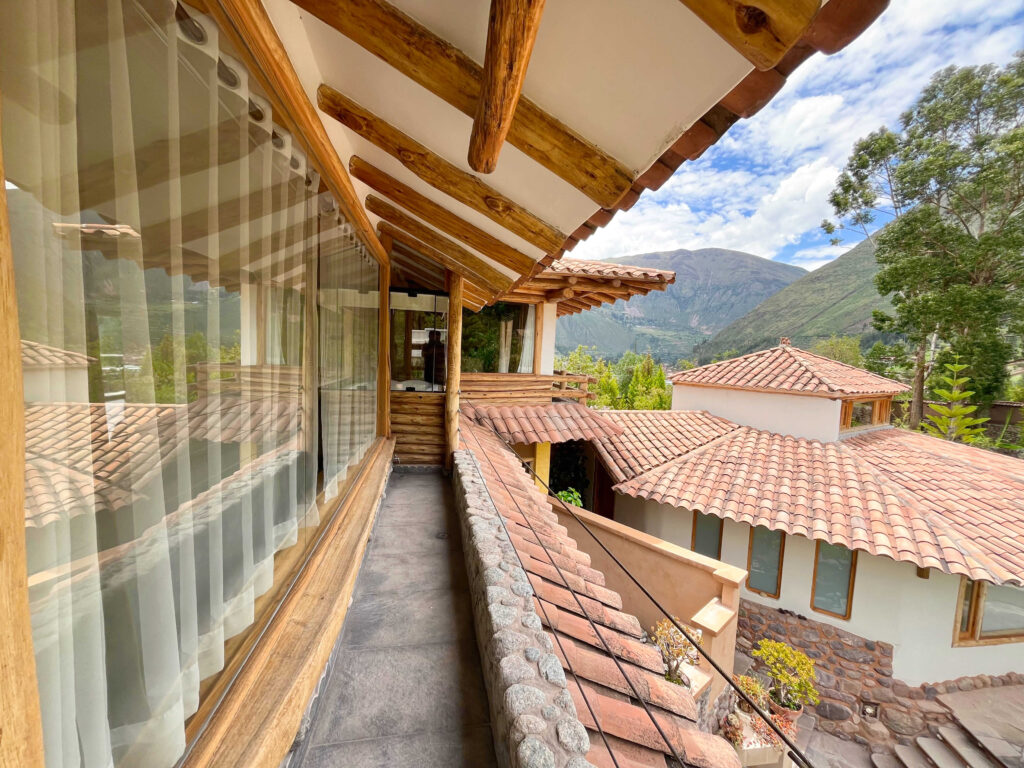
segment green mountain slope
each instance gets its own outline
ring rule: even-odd
[[[801,268],[733,250],[710,248],[692,251],[682,250],[633,255],[607,260],[612,262],[674,270],[677,280],[664,291],[658,291],[623,302],[559,319],[556,344],[559,352],[566,352],[581,344],[596,347],[599,355],[616,360],[625,350],[648,351],[668,363],[690,355],[694,347],[751,310],[764,300],[807,273]]]
[[[807,348],[817,340],[833,335],[878,335],[871,327],[872,310],[890,310],[890,301],[880,296],[875,288],[874,279],[878,266],[874,258],[874,247],[870,241],[864,240],[845,254],[794,282],[766,300],[750,312],[719,332],[698,351],[703,361],[732,349],[745,353],[774,346],[782,336],[788,336],[795,345]]]

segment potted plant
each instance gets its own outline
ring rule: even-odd
[[[805,704],[817,704],[819,700],[818,693],[814,685],[815,679],[814,663],[807,655],[781,642],[762,639],[751,655],[759,660],[769,678],[768,691],[770,704],[772,711],[785,716],[794,721],[799,718]]]
[[[765,688],[760,681],[753,677],[746,675],[734,675],[733,678],[739,689],[755,702],[758,707],[763,708],[768,705],[768,694]],[[749,714],[753,712],[749,704],[741,697],[738,698],[738,707],[744,712]]]
[[[762,718],[754,716],[751,720],[751,728],[755,736],[762,744],[775,748],[783,747],[783,743],[774,730]],[[771,721],[785,735],[792,740],[796,738],[797,728],[795,722],[785,715],[777,714],[771,714]]]

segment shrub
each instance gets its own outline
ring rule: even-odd
[[[770,679],[768,690],[770,697],[778,704],[788,709],[797,710],[804,704],[817,704],[819,699],[815,684],[815,673],[814,662],[805,654],[792,648],[784,643],[766,639],[762,639],[752,654],[764,667]]]
[[[572,487],[556,492],[556,496],[564,502],[570,504],[580,507],[582,506],[582,499],[580,493]]]
[[[760,717],[754,715],[751,719],[751,727],[756,737],[764,744],[775,747],[780,747],[784,744],[773,729]],[[772,714],[771,719],[772,723],[790,739],[795,739],[797,732],[796,722],[790,720],[783,715]]]
[[[689,681],[682,670],[684,663],[695,667],[699,662],[700,656],[699,652],[676,627],[669,619],[663,619],[654,626],[649,633],[651,641],[659,648],[667,668],[666,677],[669,681],[689,687]],[[702,646],[702,631],[682,624],[676,617],[674,621],[684,627],[690,636],[696,640],[698,644]]]
[[[741,691],[753,700],[757,706],[763,708],[767,706],[768,692],[759,680],[753,677],[745,675],[734,675],[733,679]],[[745,703],[741,698],[740,700],[741,705]]]

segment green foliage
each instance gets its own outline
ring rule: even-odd
[[[660,651],[666,666],[666,679],[671,682],[689,687],[690,682],[684,671],[684,665],[697,666],[700,660],[700,654],[697,649],[675,625],[685,627],[686,631],[699,645],[703,645],[702,630],[685,625],[678,618],[673,617],[674,622],[666,618],[661,620],[650,629],[649,634],[650,640]]]
[[[935,395],[946,401],[947,404],[931,403],[929,407],[932,413],[927,415],[922,425],[925,431],[934,436],[939,438],[973,444],[984,432],[983,425],[990,419],[971,416],[977,410],[977,406],[966,403],[975,392],[964,389],[970,384],[970,377],[958,375],[969,367],[957,361],[944,366],[948,373],[940,378],[946,386],[933,388]]]
[[[1021,380],[1015,383],[1011,383],[1007,388],[1005,394],[1005,400],[1013,402],[1024,402],[1024,380]]]
[[[731,348],[714,356],[710,362],[717,362],[737,357],[741,355],[740,351],[736,348]]]
[[[231,343],[218,349],[209,344],[204,333],[197,331],[183,338],[169,333],[165,334],[157,345],[147,349],[138,372],[125,374],[126,396],[129,402],[180,403],[195,399],[195,393],[187,395],[187,386],[196,382],[196,375],[192,366],[200,362],[240,362],[240,334],[237,330]]]
[[[586,458],[586,454],[580,443],[569,442],[551,445],[551,462],[549,480],[549,487],[556,495],[561,491],[572,490],[579,494],[581,499],[590,483]]]
[[[856,367],[862,367],[863,361],[860,349],[860,339],[856,336],[838,336],[834,334],[829,338],[821,340],[812,345],[810,352]]]
[[[692,359],[684,358],[679,358],[674,365],[674,370],[679,371],[688,370],[697,367],[697,363]]]
[[[558,491],[555,495],[564,502],[578,507],[582,507],[582,498],[580,492],[573,487],[570,487],[563,490]]]
[[[668,410],[671,406],[671,386],[666,379],[663,366],[655,362],[649,353],[642,356],[628,351],[614,365],[593,357],[592,349],[580,346],[567,355],[555,357],[555,369],[598,377],[596,388],[597,399],[591,402],[591,406],[617,409],[656,410]]]
[[[733,680],[737,685],[737,687],[753,700],[758,707],[764,708],[768,706],[768,693],[766,689],[758,679],[754,677],[746,675],[733,675]]]
[[[917,377],[924,377],[926,347],[934,335],[973,369],[978,399],[984,402],[994,399],[1005,384],[1005,367],[1013,350],[1005,340],[1007,333],[1019,333],[1024,325],[1024,167],[1024,56],[1022,52],[1002,71],[993,66],[950,67],[936,73],[909,111],[903,115],[898,133],[883,128],[857,143],[830,199],[840,224],[826,224],[826,232],[844,226],[858,229],[877,241],[877,289],[892,300],[893,312],[877,311],[873,321],[877,330],[904,335],[917,351]],[[875,238],[870,227],[879,213],[892,218]]]
[[[871,372],[899,380],[905,380],[912,366],[912,363],[903,344],[899,343],[888,345],[881,341],[877,341],[863,357],[863,367]]]
[[[781,642],[762,639],[751,654],[760,661],[770,679],[768,690],[770,696],[778,704],[789,709],[798,709],[805,704],[817,705],[819,699],[815,684],[815,671],[814,662],[805,654]]]

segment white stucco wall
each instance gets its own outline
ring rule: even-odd
[[[88,371],[85,366],[75,367],[46,366],[48,367],[27,367],[23,369],[24,401],[29,402],[89,402]]]
[[[554,367],[557,314],[557,303],[537,304],[538,318],[543,318],[541,366],[540,374],[549,375],[553,373]]]
[[[761,604],[788,610],[872,640],[888,642],[894,646],[893,675],[911,685],[948,680],[959,676],[1024,672],[1024,642],[978,647],[952,647],[959,577],[932,570],[928,579],[917,578],[915,565],[859,552],[851,615],[848,622],[810,609],[815,543],[803,537],[786,536],[780,596],[777,600],[741,588],[741,597]],[[616,520],[689,549],[691,543],[692,511],[616,494]],[[750,526],[726,519],[723,528],[722,561],[746,569]]]
[[[784,434],[827,442],[837,440],[839,435],[841,402],[822,397],[760,392],[711,387],[704,387],[675,384],[673,388],[672,410],[704,410],[742,425]]]

